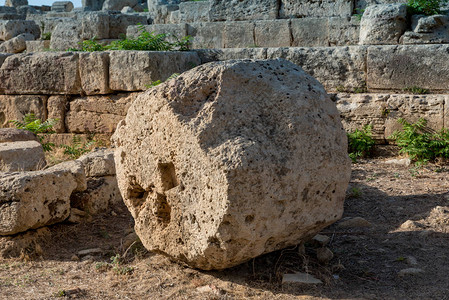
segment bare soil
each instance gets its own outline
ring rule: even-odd
[[[0,299],[7,299],[449,299],[449,166],[431,164],[419,169],[409,166],[384,164],[387,158],[378,157],[353,164],[352,177],[348,190],[343,219],[320,233],[331,239],[327,246],[335,255],[328,265],[319,263],[316,257],[317,246],[309,242],[305,244],[305,254],[299,246],[261,256],[239,266],[223,271],[203,272],[172,262],[164,256],[146,252],[138,241],[131,243],[133,221],[125,207],[117,207],[112,211],[79,224],[61,224],[50,227],[50,236],[33,249],[27,249],[20,259],[0,259]],[[324,282],[320,285],[300,284],[282,284],[282,274],[306,271]],[[345,221],[358,216],[369,222],[346,227],[340,225]],[[101,248],[101,252],[86,256],[78,255],[79,250]],[[411,268],[420,269],[421,273],[400,275],[399,271]]]

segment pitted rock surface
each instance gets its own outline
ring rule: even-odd
[[[200,269],[222,269],[234,266],[262,254],[296,244],[339,219],[343,211],[343,203],[350,174],[346,137],[336,108],[320,83],[297,66],[284,59],[263,61],[243,60],[210,63],[202,65],[148,91],[137,98],[130,107],[126,119],[120,122],[114,135],[117,176],[121,193],[136,222],[136,231],[147,249],[164,253]]]

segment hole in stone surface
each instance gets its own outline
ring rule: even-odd
[[[170,222],[171,207],[170,206],[167,201],[166,196],[162,195],[163,194],[156,193],[156,197],[154,205],[153,213],[156,217],[158,222],[166,224]]]
[[[131,202],[134,207],[137,207],[142,205],[145,201],[147,197],[148,193],[139,185],[135,183],[130,183],[128,188],[127,191],[127,197]]]
[[[247,215],[245,218],[245,222],[248,223],[252,223],[254,220],[254,216],[252,215]]]
[[[179,185],[179,183],[177,179],[174,164],[170,162],[171,163],[158,163],[158,169],[160,174],[162,186],[162,188],[164,192],[173,188]]]

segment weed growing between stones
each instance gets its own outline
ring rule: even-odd
[[[404,88],[404,91],[409,92],[413,94],[428,94],[430,90],[416,86],[410,86],[412,87],[408,87]]]
[[[441,12],[441,5],[448,2],[448,0],[408,0],[407,6],[409,14],[418,14],[431,15],[440,14]]]
[[[357,158],[366,157],[370,155],[374,146],[374,141],[372,137],[372,125],[365,125],[362,130],[357,129],[353,132],[347,134],[348,138],[348,148],[349,156],[353,162],[357,162]]]
[[[81,139],[80,137],[75,135],[72,139],[72,145],[63,145],[62,147],[64,150],[64,154],[68,155],[71,159],[76,159],[83,155],[84,154],[89,152],[96,141],[92,139],[86,142],[87,143],[82,143]]]
[[[114,50],[130,50],[153,51],[188,51],[191,38],[190,36],[186,36],[180,39],[169,34],[156,34],[147,32],[144,26],[140,24],[139,31],[139,35],[135,38],[125,38],[115,41],[108,45],[103,45],[97,42],[95,37],[92,39],[81,42],[79,49],[73,48],[69,48],[68,51],[84,51],[88,52]],[[173,37],[177,40],[173,42],[168,41],[168,37]]]
[[[406,154],[419,165],[424,164],[429,161],[433,161],[437,159],[445,159],[449,158],[449,131],[446,127],[437,132],[433,132],[426,127],[428,121],[422,118],[421,118],[415,123],[410,123],[401,117],[398,121],[404,128],[400,131],[395,131],[389,138],[394,140],[400,148],[400,153]]]
[[[18,129],[22,129],[30,131],[34,133],[38,137],[39,141],[42,145],[44,151],[51,151],[55,144],[48,142],[44,142],[45,135],[53,133],[53,127],[57,120],[55,119],[48,119],[45,121],[43,121],[38,118],[32,113],[24,115],[23,121],[14,120],[8,121],[11,123]]]
[[[145,88],[148,89],[149,89],[156,86],[161,85],[159,84],[164,83],[160,80],[155,80],[157,81],[153,81],[148,84],[145,85]],[[169,80],[173,79],[179,76],[181,74],[177,73],[174,73],[168,77],[164,82],[168,81]]]

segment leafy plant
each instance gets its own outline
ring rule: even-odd
[[[108,45],[102,45],[96,41],[95,36],[93,39],[82,41],[79,49],[71,48],[67,51],[84,51],[91,52],[95,51],[118,50],[131,50],[154,51],[187,51],[190,43],[191,37],[187,36],[180,39],[169,34],[157,34],[146,32],[144,25],[139,25],[138,34],[137,38],[123,38],[120,40],[114,41]],[[177,40],[175,42],[171,42],[166,39],[169,37],[173,37]]]
[[[145,88],[149,89],[156,86],[160,85],[163,82],[160,80],[155,80],[157,81],[153,81],[148,84],[145,85]],[[177,73],[174,73],[168,77],[164,82],[165,82],[174,78],[178,77],[181,74]]]
[[[120,254],[117,254],[117,255],[110,257],[113,271],[120,275],[125,275],[130,274],[133,272],[134,268],[125,266],[122,265],[123,261],[123,259]]]
[[[365,125],[362,130],[357,129],[353,132],[347,134],[348,138],[348,148],[349,156],[353,162],[356,162],[357,158],[364,157],[368,156],[371,152],[375,143],[372,137],[372,125]]]
[[[91,140],[86,143],[82,143],[81,139],[79,136],[75,135],[72,139],[72,145],[63,145],[64,150],[64,154],[69,155],[72,159],[76,159],[80,157],[82,155],[90,151],[91,146],[95,143],[95,140]]]
[[[430,90],[416,86],[412,86],[410,87],[404,88],[404,91],[409,92],[413,94],[428,94]]]
[[[410,14],[418,14],[431,15],[440,14],[441,12],[441,8],[440,10],[441,5],[448,2],[448,0],[408,0],[407,5],[408,10]]]
[[[356,14],[353,15],[360,21],[361,20],[363,15],[365,11],[365,9],[356,8],[356,10],[355,8]]]
[[[48,142],[44,142],[45,135],[48,134],[55,133],[52,129],[55,124],[57,120],[55,119],[48,119],[44,122],[40,119],[36,117],[34,113],[30,113],[24,115],[23,121],[13,120],[8,122],[13,124],[17,129],[22,129],[30,131],[34,133],[38,138],[43,147],[44,151],[50,151],[55,144]],[[43,135],[37,135],[39,134],[45,134]]]
[[[401,131],[395,131],[389,138],[394,140],[400,148],[400,153],[405,153],[413,160],[420,164],[422,164],[430,160],[433,160],[437,158],[449,158],[449,129],[444,128],[438,132],[431,132],[426,128],[427,122],[424,118],[420,118],[416,123],[410,123],[402,118],[397,121],[404,127]]]

